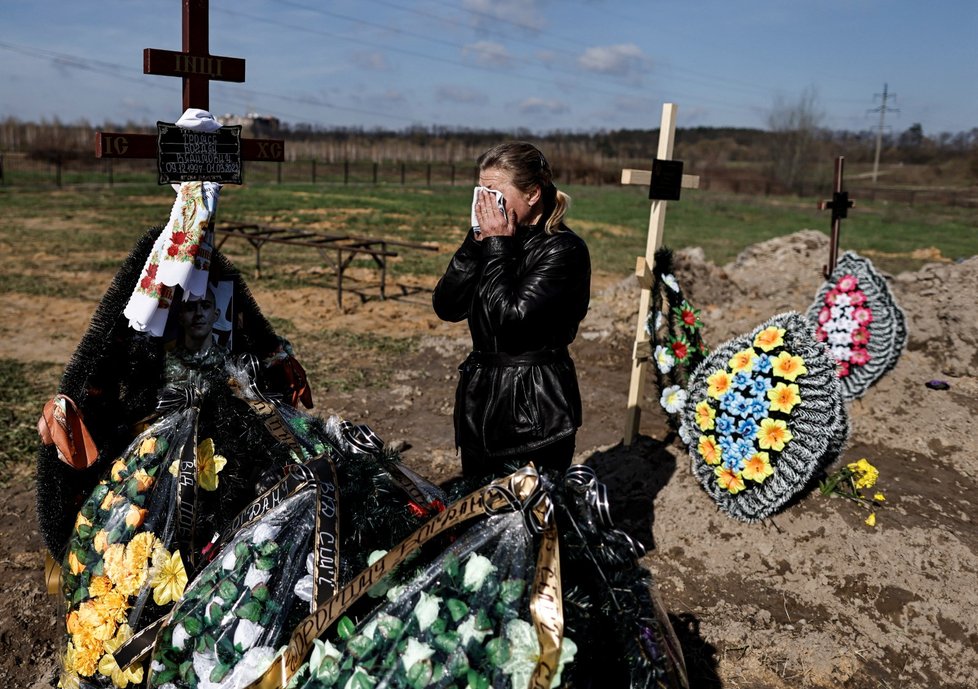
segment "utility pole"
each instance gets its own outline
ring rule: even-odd
[[[874,186],[877,182],[880,156],[885,115],[888,109],[887,102],[889,97],[895,97],[895,94],[888,94],[888,86],[885,82],[883,94],[875,94],[875,97],[881,97],[881,107],[868,111],[871,112],[879,112],[880,116],[876,141],[876,146],[872,179]],[[899,110],[894,108],[888,108],[892,112],[899,112]]]

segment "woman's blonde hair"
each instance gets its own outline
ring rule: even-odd
[[[528,142],[513,141],[502,143],[488,150],[479,157],[477,163],[481,172],[491,169],[500,169],[510,173],[513,185],[521,191],[528,194],[532,192],[536,186],[540,186],[543,205],[543,216],[546,220],[545,232],[552,235],[558,231],[571,200],[569,196],[556,188],[553,182],[553,173],[550,165],[540,150]]]

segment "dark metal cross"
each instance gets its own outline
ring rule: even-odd
[[[143,73],[148,74],[183,77],[183,110],[194,108],[209,110],[209,84],[210,80],[238,82],[245,82],[245,59],[209,55],[209,0],[182,0],[182,38],[183,52],[146,48],[143,55]],[[96,158],[157,158],[157,136],[151,135],[100,132],[96,133]],[[256,161],[284,161],[284,141],[269,139],[241,139],[241,159]]]
[[[854,207],[854,202],[849,199],[848,191],[842,191],[844,163],[844,156],[837,156],[835,163],[833,198],[829,201],[819,201],[819,210],[832,209],[832,221],[829,252],[829,262],[823,269],[824,278],[829,279],[834,271],[838,258],[839,238],[841,227],[841,220],[847,217],[849,208]]]

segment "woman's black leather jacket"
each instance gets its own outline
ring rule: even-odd
[[[519,227],[514,237],[493,236],[477,242],[470,231],[433,292],[433,307],[440,318],[454,323],[467,318],[474,350],[461,366],[454,415],[457,446],[488,456],[503,456],[532,450],[573,434],[581,424],[581,400],[574,365],[567,352],[588,309],[590,290],[590,258],[585,242],[563,225],[556,234],[547,234],[542,223],[532,227]]]

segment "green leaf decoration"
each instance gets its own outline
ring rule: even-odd
[[[263,612],[261,604],[257,601],[253,600],[237,608],[234,612],[235,616],[257,623],[261,617]]]
[[[349,617],[343,615],[337,624],[337,634],[341,639],[346,640],[350,639],[353,635],[355,630],[355,625]]]
[[[460,621],[467,615],[469,608],[464,602],[458,599],[452,598],[445,601],[448,609],[454,622],[458,623]]]

